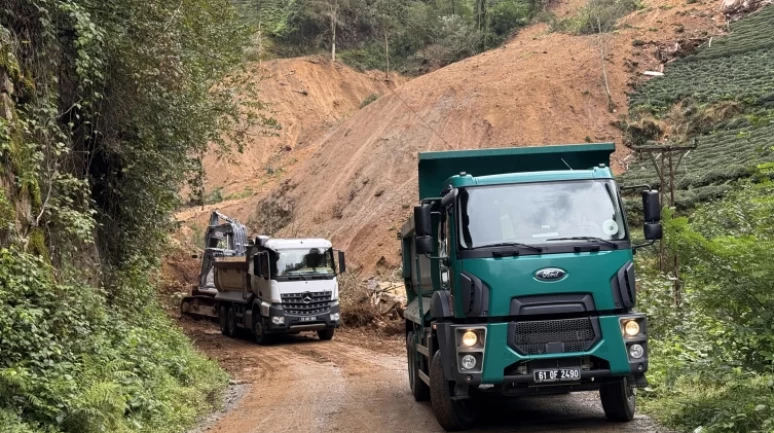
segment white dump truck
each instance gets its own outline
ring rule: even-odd
[[[316,332],[321,340],[331,340],[340,324],[340,312],[337,276],[346,270],[344,253],[333,249],[331,243],[324,239],[277,239],[261,236],[248,244],[245,256],[217,258],[214,263],[214,282],[218,292],[214,299],[221,331],[224,335],[234,336],[241,327],[251,332],[259,344],[269,343],[275,335],[311,331]]]

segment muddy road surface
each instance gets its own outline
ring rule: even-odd
[[[390,337],[387,342],[370,340],[368,336],[340,332],[332,342],[321,342],[311,334],[286,338],[271,346],[258,346],[246,336],[236,339],[221,336],[217,326],[202,322],[185,322],[186,331],[198,348],[219,361],[243,390],[240,398],[215,419],[211,419],[194,432],[247,433],[325,432],[348,433],[375,432],[444,432],[435,420],[430,404],[414,402],[408,389],[405,357],[399,337]],[[513,432],[610,433],[616,432],[666,433],[648,418],[640,415],[630,424],[617,424],[606,421],[596,393],[582,393],[556,397],[535,397],[515,399],[487,409],[480,428],[471,431],[496,433]]]

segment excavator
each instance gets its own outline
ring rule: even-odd
[[[214,282],[215,264],[216,258],[237,257],[245,257],[248,243],[246,227],[238,221],[227,216],[216,210],[212,212],[207,230],[205,234],[205,241],[198,284],[193,287],[191,295],[182,298],[180,308],[181,314],[200,319],[217,320],[218,316],[216,305],[215,296],[218,292]],[[194,259],[200,256],[193,256]]]

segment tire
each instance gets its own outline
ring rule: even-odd
[[[273,340],[272,335],[263,332],[264,327],[262,318],[259,311],[254,311],[254,320],[252,332],[256,343],[260,345],[266,345],[271,344]]]
[[[335,328],[325,328],[327,329],[318,330],[317,333],[320,340],[325,341],[329,341],[333,339],[335,332]]]
[[[237,337],[237,329],[235,313],[233,307],[229,307],[227,314],[227,330],[228,336],[233,337]]]
[[[633,420],[636,409],[636,397],[633,386],[626,377],[613,383],[603,384],[600,390],[600,397],[604,412],[608,420],[616,422],[629,422]]]
[[[408,373],[409,385],[415,401],[420,402],[430,400],[430,389],[428,385],[418,377],[418,371],[420,368],[417,356],[417,352],[414,346],[414,341],[415,335],[413,331],[409,331],[406,337],[406,345],[407,355]]]
[[[452,383],[444,379],[442,361],[440,351],[435,351],[430,368],[430,391],[432,408],[437,420],[443,429],[447,431],[460,431],[468,429],[474,426],[479,416],[479,408],[475,401],[471,398],[463,400],[452,400]]]
[[[228,310],[225,305],[221,305],[219,309],[218,318],[221,332],[223,336],[228,336],[227,314]]]

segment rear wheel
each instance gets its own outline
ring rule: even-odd
[[[626,377],[620,380],[612,383],[602,385],[600,389],[600,398],[606,416],[610,421],[621,422],[628,422],[633,420],[636,409],[636,397],[632,383]]]
[[[228,336],[227,314],[228,310],[225,305],[220,305],[218,316],[220,328],[222,335]]]
[[[335,332],[335,328],[325,328],[327,329],[318,330],[317,333],[320,340],[325,341],[329,341],[333,339]]]
[[[237,329],[236,322],[235,312],[233,307],[229,307],[227,315],[227,328],[228,336],[235,337],[237,333]]]
[[[406,337],[406,343],[408,370],[409,383],[412,393],[416,401],[427,401],[430,397],[430,389],[426,383],[419,378],[418,372],[421,368],[419,362],[415,345],[415,335],[413,331],[409,331]]]
[[[435,351],[430,368],[430,392],[432,407],[437,420],[444,430],[449,431],[459,431],[471,428],[477,421],[479,414],[479,408],[475,401],[471,398],[466,399],[454,400],[452,391],[453,387],[453,383],[444,379],[442,361],[440,351]]]

